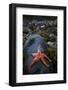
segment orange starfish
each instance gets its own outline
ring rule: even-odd
[[[48,67],[50,66],[46,63],[46,59],[50,60],[48,61],[51,62],[51,61],[46,54],[43,53],[41,49],[40,50],[39,48],[37,53],[32,53],[33,58],[34,56],[33,63],[32,62],[31,66],[36,63],[40,60],[41,60],[43,64],[47,67]]]

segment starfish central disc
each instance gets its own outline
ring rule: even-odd
[[[45,67],[49,67],[50,66],[46,63],[46,59],[50,60],[48,61],[51,62],[51,60],[46,56],[47,55],[43,53],[41,49],[40,50],[39,48],[37,53],[32,53],[33,59],[34,57],[33,62],[31,66],[34,64],[36,64],[40,59],[42,62],[45,66]]]

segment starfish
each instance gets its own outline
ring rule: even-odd
[[[40,50],[39,48],[37,53],[32,53],[33,58],[34,56],[33,63],[32,62],[31,66],[37,63],[38,63],[39,60],[41,60],[45,67],[49,67],[50,66],[46,63],[46,59],[50,60],[48,61],[51,62],[51,61],[47,55],[43,53],[41,49]]]

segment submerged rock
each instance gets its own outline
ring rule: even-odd
[[[46,41],[45,43],[44,38],[37,34],[34,33],[29,36],[27,41],[25,42],[24,47],[24,53],[28,53],[37,52],[39,47],[41,48],[43,52],[46,52],[47,46]]]
[[[23,65],[23,69],[24,73],[22,74],[37,74],[50,73],[54,72],[53,69],[52,63],[47,62],[49,61],[46,62],[50,65],[49,66],[48,68],[44,66],[40,60],[39,61],[37,64],[33,65],[33,66],[30,71],[30,66],[33,62],[33,60],[32,53],[36,53],[38,51],[39,47],[41,48],[42,52],[46,53],[47,49],[47,45],[44,39],[44,38],[39,35],[35,33],[33,33],[28,37],[28,41],[27,39],[24,45],[24,47],[23,54],[24,52]]]

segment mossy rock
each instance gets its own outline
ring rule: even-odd
[[[48,33],[44,31],[42,31],[38,33],[40,36],[44,37],[44,39],[46,42],[49,41],[50,38],[49,37]]]
[[[57,49],[53,48],[47,48],[47,52],[46,52],[48,57],[54,62],[58,61],[57,60]]]

